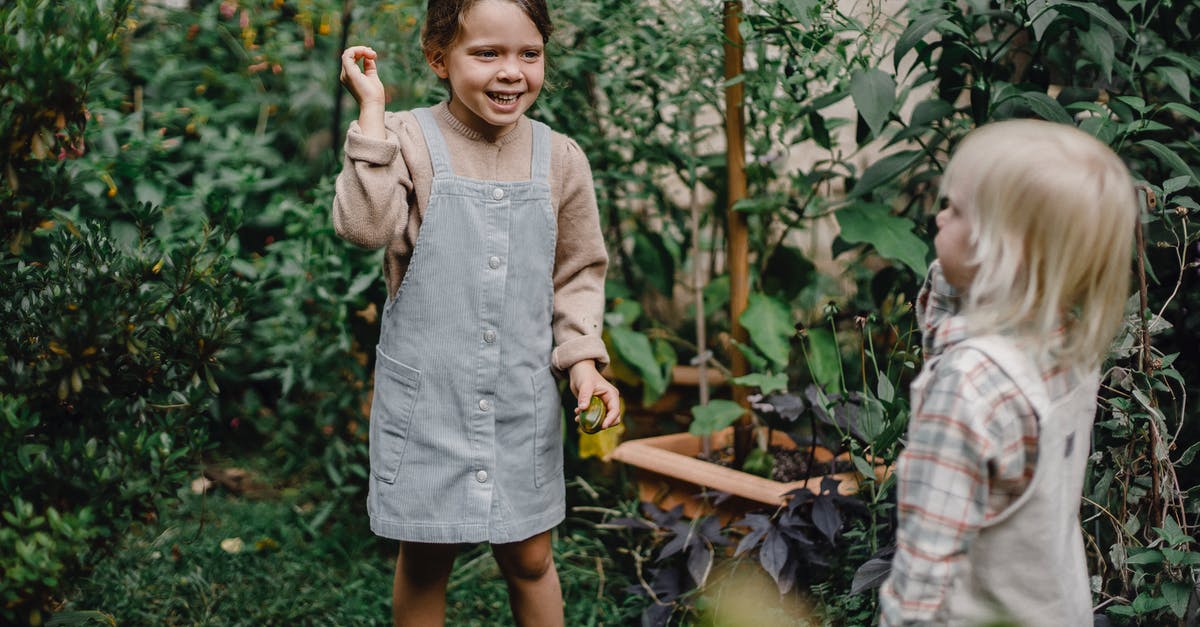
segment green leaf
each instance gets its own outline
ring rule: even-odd
[[[921,13],[915,16],[898,39],[893,54],[894,69],[899,72],[901,60],[911,49],[939,24],[949,19],[949,14],[943,11],[936,10],[931,12]]]
[[[1200,122],[1200,111],[1186,105],[1179,103],[1172,102],[1163,105],[1162,108],[1187,118],[1195,122]]]
[[[1094,2],[1082,2],[1071,0],[1059,0],[1057,4],[1076,7],[1081,9],[1108,28],[1111,33],[1121,35],[1125,39],[1129,40],[1131,37],[1127,29],[1106,10]]]
[[[1131,555],[1125,560],[1126,564],[1142,565],[1157,564],[1164,562],[1164,555],[1157,549],[1142,550],[1135,554]]]
[[[371,271],[356,277],[347,290],[344,296],[344,300],[350,300],[368,288],[380,275],[378,272]]]
[[[740,321],[747,331],[754,346],[759,350],[774,364],[782,369],[787,364],[790,351],[789,339],[794,333],[794,325],[790,311],[787,305],[770,296],[752,292],[747,308],[740,316]]]
[[[788,195],[783,193],[771,193],[761,196],[755,196],[741,199],[734,203],[732,209],[736,211],[747,213],[770,213],[774,212],[787,204],[788,199]]]
[[[1147,592],[1143,592],[1136,597],[1132,604],[1132,608],[1137,614],[1142,615],[1148,614],[1154,612],[1167,606],[1168,604],[1167,600],[1161,597],[1155,597]]]
[[[1027,7],[1028,13],[1032,19],[1032,26],[1036,40],[1041,41],[1044,33],[1059,15],[1058,11],[1048,4],[1048,0],[1030,0]]]
[[[1176,566],[1193,566],[1200,565],[1200,553],[1169,548],[1163,548],[1161,551],[1167,562]]]
[[[753,373],[746,375],[734,378],[733,383],[744,386],[755,387],[759,389],[762,394],[769,394],[777,391],[786,392],[788,384],[788,377],[786,373],[773,374],[769,373]]]
[[[733,401],[718,399],[709,401],[706,405],[697,405],[692,408],[693,420],[689,427],[689,433],[700,436],[708,435],[732,424],[746,412],[745,408]]]
[[[866,480],[871,481],[875,480],[875,474],[874,469],[868,461],[860,455],[852,455],[851,460],[859,474]]]
[[[1195,458],[1198,452],[1200,452],[1200,442],[1197,442],[1187,448],[1181,456],[1178,465],[1181,466],[1189,466]]]
[[[1183,618],[1187,610],[1188,605],[1192,590],[1191,586],[1178,582],[1164,582],[1161,587],[1163,598],[1167,603],[1173,613],[1179,618]]]
[[[854,186],[849,195],[850,198],[857,198],[865,195],[881,185],[891,180],[900,174],[910,169],[917,160],[921,158],[922,152],[915,151],[904,151],[883,157],[864,170],[861,176]]]
[[[665,390],[667,383],[655,358],[649,339],[643,334],[625,327],[610,327],[608,331],[614,348],[620,358],[643,377],[643,402],[649,404],[658,399]]]
[[[871,130],[873,136],[878,136],[889,117],[895,102],[896,83],[892,76],[876,68],[856,71],[851,79],[850,90],[853,102]]]
[[[1180,175],[1186,175],[1192,177],[1193,182],[1200,183],[1196,179],[1194,174],[1184,160],[1173,150],[1155,140],[1144,139],[1135,143],[1145,147],[1168,166],[1173,173]]]
[[[1170,86],[1181,98],[1184,102],[1190,102],[1190,81],[1187,73],[1180,68],[1173,66],[1164,66],[1155,68],[1155,69],[1164,82]]]
[[[1107,29],[1094,25],[1090,30],[1078,33],[1080,42],[1091,56],[1100,66],[1102,76],[1108,81],[1112,80],[1113,61],[1115,56],[1115,46],[1112,36]]]
[[[832,333],[826,328],[808,329],[807,334],[808,346],[807,359],[810,372],[814,380],[827,389],[835,390],[840,389],[841,368],[837,343]]]
[[[901,262],[910,268],[919,276],[923,276],[927,266],[928,245],[913,233],[914,223],[906,218],[891,215],[889,206],[878,204],[861,203],[841,209],[835,214],[841,227],[840,237],[850,243],[867,243],[872,245],[881,256]]]
[[[753,448],[748,454],[742,466],[743,471],[762,477],[770,479],[772,475],[774,460],[773,456],[766,451],[759,448]]]
[[[863,436],[868,443],[873,443],[883,431],[885,416],[884,408],[878,399],[868,396],[863,398],[858,415],[858,425],[862,432]]]
[[[1046,120],[1066,124],[1073,124],[1073,119],[1062,105],[1045,93],[1036,91],[1025,91],[1015,95],[1010,98],[1024,104],[1037,115]]]
[[[877,381],[876,394],[879,399],[884,402],[891,403],[895,397],[895,389],[893,384],[886,376],[883,372],[876,370]]]
[[[1182,176],[1174,177],[1163,182],[1162,187],[1165,194],[1170,195],[1186,187],[1189,183],[1191,176]],[[1164,359],[1163,363],[1163,367],[1169,366],[1171,363]]]
[[[1172,515],[1165,516],[1163,527],[1154,527],[1154,529],[1163,540],[1171,547],[1176,547],[1195,541],[1191,536],[1187,535]]]

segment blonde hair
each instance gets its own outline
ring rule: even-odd
[[[972,332],[1012,334],[1028,338],[1056,363],[1094,368],[1100,366],[1120,325],[1128,292],[1133,233],[1139,211],[1131,174],[1110,147],[1073,126],[1034,120],[1012,120],[987,124],[969,133],[954,151],[943,177],[941,192],[963,211],[970,225],[975,275],[967,291],[963,311]]]

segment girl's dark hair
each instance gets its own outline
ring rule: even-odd
[[[422,50],[427,58],[435,58],[444,53],[454,42],[458,35],[462,17],[481,0],[428,0],[426,16],[421,35]],[[545,0],[504,0],[517,5],[532,21],[542,36],[544,44],[548,41],[553,29]]]

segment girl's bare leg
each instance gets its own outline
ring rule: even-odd
[[[458,547],[454,545],[401,542],[396,565],[393,590],[393,622],[396,627],[443,627],[445,622],[446,590],[449,577]]]
[[[492,545],[493,554],[507,582],[511,610],[517,624],[523,627],[560,627],[564,625],[562,593],[558,575],[553,561],[550,530],[529,539],[514,543]]]

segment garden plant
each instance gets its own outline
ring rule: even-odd
[[[909,386],[923,359],[911,305],[930,257],[937,176],[960,137],[989,120],[1031,116],[1079,126],[1113,147],[1137,177],[1144,212],[1129,267],[1135,278],[1126,324],[1106,363],[1081,516],[1096,608],[1114,624],[1184,624],[1200,614],[1196,536],[1200,513],[1200,438],[1195,400],[1200,389],[1200,211],[1198,5],[1177,0],[996,0],[832,3],[803,0],[641,2],[564,0],[552,2],[556,26],[548,84],[532,114],[577,140],[591,161],[611,261],[604,333],[631,413],[664,397],[676,365],[701,365],[727,374],[736,388],[688,392],[678,407],[630,431],[711,433],[742,419],[845,454],[863,478],[853,496],[828,483],[727,524],[639,503],[627,469],[580,456],[575,431],[565,430],[571,513],[555,539],[571,624],[710,624],[757,619],[843,625],[870,624],[894,535],[894,485],[871,467],[894,462],[904,444]],[[288,606],[247,613],[266,572],[316,581],[307,619],[315,623],[383,623],[394,547],[369,540],[364,511],[370,362],[384,290],[376,255],[345,246],[333,233],[329,212],[350,102],[337,80],[339,50],[366,41],[378,50],[392,110],[433,103],[447,96],[424,66],[417,41],[424,1],[202,0],[174,3],[131,0],[11,0],[0,7],[0,443],[0,623],[87,621],[158,624],[286,622]],[[451,617],[488,624],[510,620],[485,551],[466,550],[452,579]],[[745,196],[730,188],[726,138],[727,89],[743,91]],[[736,331],[731,314],[730,215],[746,224],[749,296]],[[233,464],[250,469],[271,487],[257,501],[222,488],[192,493],[192,481]],[[747,577],[768,577],[774,589],[758,608],[731,610]],[[736,12],[743,71],[726,76],[724,18]],[[220,546],[235,535],[246,543],[235,553]]]

